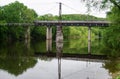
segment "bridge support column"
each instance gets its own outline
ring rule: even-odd
[[[26,52],[29,52],[30,48],[30,39],[25,39],[25,42]]]
[[[52,50],[52,40],[46,40],[46,49],[49,54]]]
[[[63,37],[62,26],[57,26],[56,35],[56,42],[63,42]]]
[[[47,40],[52,40],[52,27],[48,26],[47,25],[46,37]]]
[[[26,29],[25,32],[25,39],[30,39],[30,26],[26,26],[25,29]]]
[[[91,27],[89,25],[88,30],[88,54],[91,54]]]
[[[30,40],[31,42],[30,35],[30,26],[26,26],[25,29],[25,45],[28,51],[30,48]]]
[[[46,36],[46,49],[48,53],[52,51],[52,27],[48,26],[47,25]]]

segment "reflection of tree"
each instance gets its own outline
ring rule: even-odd
[[[33,58],[27,57],[22,58],[24,57],[19,58],[15,57],[7,57],[9,58],[5,57],[7,58],[0,58],[0,69],[6,70],[8,72],[12,74],[16,75],[16,76],[21,74],[29,68],[30,68],[34,67],[37,62],[38,61]]]
[[[51,61],[53,58],[45,56],[39,56],[39,59],[42,60],[47,61]]]
[[[120,60],[112,60],[108,62],[104,62],[106,63],[102,66],[110,71],[108,72],[111,73],[111,74],[113,78],[113,79],[117,77],[119,74],[120,76]]]
[[[15,43],[11,43],[7,44],[9,43],[4,44],[4,47],[0,47],[0,69],[2,69],[8,72],[17,76],[21,74],[29,68],[35,67],[34,66],[37,62],[37,60],[33,58],[29,57],[34,54],[30,51],[32,50],[27,49],[25,45],[24,46],[24,42],[13,42]]]
[[[69,39],[69,42],[65,42],[64,44],[63,53],[68,53],[75,54],[73,53],[82,54],[89,54],[87,53],[88,51],[88,38],[82,38],[78,39]],[[100,49],[102,44],[101,41],[100,42],[97,38],[96,40],[92,38],[91,41],[91,53],[94,54],[98,55],[102,55],[104,54],[101,52],[100,52],[99,48]],[[67,39],[67,41],[68,41],[68,40]]]
[[[46,41],[41,41],[43,40],[39,41],[32,41],[32,44],[31,49],[33,49],[35,53],[36,52],[46,52]]]
[[[25,56],[29,56],[33,55],[33,53],[30,48],[29,50],[24,43],[25,42],[13,42],[9,43],[11,42],[7,43],[9,42],[5,43],[4,43],[0,45],[1,47],[0,48],[0,55],[3,56],[18,56],[16,57]],[[2,47],[3,44],[5,46]],[[5,42],[7,41],[3,41]]]
[[[68,42],[65,42],[64,45],[63,52],[66,53],[87,53],[87,47],[88,49],[87,45],[88,47],[87,42],[88,42],[87,38],[83,39],[85,38],[82,38],[78,39],[70,39],[68,44]]]

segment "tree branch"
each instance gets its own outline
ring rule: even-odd
[[[118,3],[114,0],[110,0],[111,4],[112,3],[117,7],[119,8],[117,9],[120,9],[120,5],[118,5]]]

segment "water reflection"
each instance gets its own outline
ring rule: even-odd
[[[67,61],[65,60],[69,61],[70,59],[71,64],[72,63],[77,61],[73,61],[72,58],[68,58],[64,60],[62,59],[63,61],[61,61],[61,59],[63,51],[63,42],[56,42],[57,57],[58,59],[58,79],[108,79],[112,78],[110,77],[108,72],[103,68],[100,67],[102,67],[103,61],[99,60],[95,60],[95,59],[92,60],[88,59],[84,59],[76,58],[75,60],[79,61],[75,64],[80,66],[73,65],[73,67],[70,63],[67,65],[66,66],[64,61]],[[84,63],[87,65],[81,66],[79,65],[79,64],[79,63],[83,63],[81,65]],[[90,50],[89,48],[91,47],[88,47],[88,51],[89,53],[87,54],[90,54]],[[71,68],[70,70],[66,70],[67,68],[65,67]],[[63,62],[63,66],[62,66],[61,62]],[[99,61],[102,62],[102,63],[97,62]],[[102,73],[100,72],[98,71],[102,71]],[[71,62],[72,59],[73,62]],[[63,67],[63,69],[60,68]],[[105,76],[102,75],[104,74]],[[89,44],[88,46],[90,46]],[[96,73],[97,71],[97,75]],[[72,67],[69,67],[70,66]],[[95,67],[96,66],[98,67]],[[83,68],[80,68],[81,67]],[[61,75],[62,74],[64,75]]]
[[[70,58],[69,60],[69,58],[65,59],[62,58],[62,59],[58,61],[58,79],[112,79],[112,78],[109,74],[107,70],[102,67],[103,62],[102,64],[102,62],[98,62],[94,61],[93,63],[93,60],[88,60],[86,61],[85,59],[85,61],[81,59],[76,59],[74,60]]]
[[[16,76],[23,74],[23,72],[24,72],[28,69],[34,67],[37,62],[36,59],[32,58],[27,57],[29,58],[24,58],[10,57],[3,57],[5,58],[0,58],[0,69],[1,69],[8,72],[9,73]]]
[[[58,79],[61,79],[61,57],[58,57]]]
[[[56,41],[56,57],[50,57],[50,58],[46,56],[34,57],[30,57],[33,56],[34,56],[34,51],[47,51],[46,48],[46,43],[40,41],[39,43],[33,44],[31,45],[29,51],[28,49],[24,43],[24,42],[6,43],[4,41],[3,45],[1,42],[0,49],[0,79],[4,78],[5,79],[109,79],[116,78],[116,76],[120,75],[120,61],[119,59],[115,60],[110,60],[106,61],[94,59],[93,60],[89,59],[78,58],[72,57],[74,58],[64,58],[61,56],[65,53],[64,50],[66,50],[62,47],[68,48],[67,47],[69,48],[69,46],[65,46],[66,42],[63,42],[57,43]],[[51,51],[51,49],[54,49],[55,51],[55,47],[53,43],[53,48],[49,48],[48,51]],[[73,49],[76,45],[71,45],[74,43],[69,43]],[[78,47],[75,47],[79,49],[80,46],[76,42],[77,45]],[[48,43],[51,44],[52,44],[52,42]],[[64,43],[64,47],[63,44],[63,43]],[[3,76],[6,75],[8,76]],[[75,41],[73,42],[75,43]],[[49,46],[51,46],[50,44]],[[50,53],[52,52],[48,52]],[[83,46],[84,48],[84,45]],[[32,74],[34,75],[31,75]]]
[[[46,51],[49,52],[47,53],[52,52],[52,41],[53,40],[50,39],[46,40]]]
[[[25,44],[24,44],[27,50],[30,50],[30,39],[25,39]]]
[[[56,48],[57,52],[56,52],[58,60],[58,79],[61,79],[61,59],[63,48],[63,42],[56,42]]]
[[[37,62],[38,61],[34,58],[29,57],[34,54],[31,52],[30,51],[30,46],[29,48],[27,43],[27,45],[23,42],[12,42],[14,43],[9,42],[9,43],[4,42],[0,44],[2,44],[2,46],[0,46],[0,69],[2,69],[8,72],[9,73],[14,75],[17,76],[21,74],[28,69],[34,67]]]
[[[118,78],[116,77],[120,75],[120,59],[110,59],[109,61],[104,63],[103,66],[106,70],[107,68],[109,72],[113,79],[114,79]]]
[[[29,56],[33,54],[33,53],[28,50],[24,44],[24,42],[20,42],[8,43],[4,42],[6,43],[2,44],[2,46],[0,48],[0,56],[3,57],[8,57],[13,56],[18,57],[25,56]],[[24,53],[25,52],[27,53]]]

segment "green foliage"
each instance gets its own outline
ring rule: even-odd
[[[68,39],[69,38],[70,28],[68,27],[63,27],[63,34],[64,38]]]
[[[34,27],[31,33],[32,38],[35,40],[42,39],[43,41],[46,37],[46,27]]]
[[[55,16],[51,15],[53,14],[46,14],[42,16],[39,16],[36,20],[48,21],[55,20],[59,20],[57,18],[59,17]]]
[[[107,28],[104,34],[105,35],[103,41],[105,46],[104,46],[106,50],[109,50],[109,54],[112,56],[120,56],[119,51],[120,53],[120,48],[119,50],[120,46],[120,9],[116,8],[118,7],[113,7],[110,14],[108,14],[108,19],[113,23],[110,25],[111,26]]]
[[[34,10],[27,8],[27,6],[23,5],[25,4],[20,3],[17,1],[13,3],[8,4],[10,5],[3,6],[2,10],[3,9],[4,20],[6,20],[6,22],[13,23],[11,22],[15,23],[15,22],[17,23],[26,22],[24,23],[29,22],[33,22],[33,21],[35,17],[36,19],[37,15]]]
[[[89,10],[91,6],[92,7],[103,9],[110,8],[114,6],[120,9],[120,0],[81,0],[85,2],[86,2],[86,6],[87,6]]]
[[[3,39],[5,40],[7,35],[8,27],[4,26],[0,26],[0,38],[3,38],[1,39],[0,40],[4,40]],[[0,25],[2,23],[7,23],[4,21],[0,21]]]
[[[120,60],[118,59],[113,58],[103,64],[103,67],[109,71],[110,74],[111,72],[112,79],[119,79],[120,77]]]
[[[81,14],[70,14],[66,15],[62,15],[62,20],[68,20],[69,21],[73,20],[78,21],[89,21],[96,20],[94,21],[99,20],[107,20],[104,18],[98,18],[94,16],[90,15],[87,15],[83,14],[85,15]]]
[[[14,42],[10,43],[9,41],[9,43],[6,41],[3,42],[1,42],[0,49],[0,64],[1,62],[0,67],[0,69],[2,69],[8,72],[9,73],[14,75],[17,76],[23,73],[29,68],[30,68],[34,67],[37,62],[37,60],[33,58],[29,57],[33,55],[33,51],[32,53],[30,48],[29,52],[24,42]]]
[[[0,62],[1,64],[0,65],[0,69],[4,69],[5,70],[9,73],[14,75],[17,76],[23,73],[25,73],[23,72],[30,68],[34,67],[37,62],[38,61],[32,58],[3,58],[5,59],[0,58]],[[14,64],[13,65],[13,63],[14,63]],[[8,66],[8,64],[9,64],[9,65]]]
[[[81,38],[77,39],[69,39],[69,43],[68,40],[64,43],[63,52],[64,53],[77,54],[85,54],[89,51],[87,51],[87,45],[88,47],[87,42],[88,42],[86,38]]]
[[[43,41],[44,40],[41,40],[37,41],[32,41],[31,45],[32,43],[31,50],[32,48],[34,53],[37,52],[45,52],[43,53],[47,52],[46,49],[46,41],[45,40]]]
[[[11,3],[7,5],[0,7],[0,22],[6,21],[4,22],[9,23],[28,23],[33,22],[33,20],[37,17],[37,13],[33,10],[26,7],[28,6],[26,6],[22,3],[20,3],[17,1],[13,2],[15,3]],[[12,39],[22,39],[24,38],[24,34],[26,30],[26,29],[25,27],[21,27],[17,26],[19,27],[15,27],[11,26],[13,27],[1,26],[0,29],[0,36],[2,39],[6,38],[14,40]]]
[[[108,62],[105,62],[104,66],[103,64],[104,68],[105,68],[109,70],[109,73],[114,73],[119,72],[120,68],[119,64],[120,66],[120,61],[118,60],[113,59]]]

